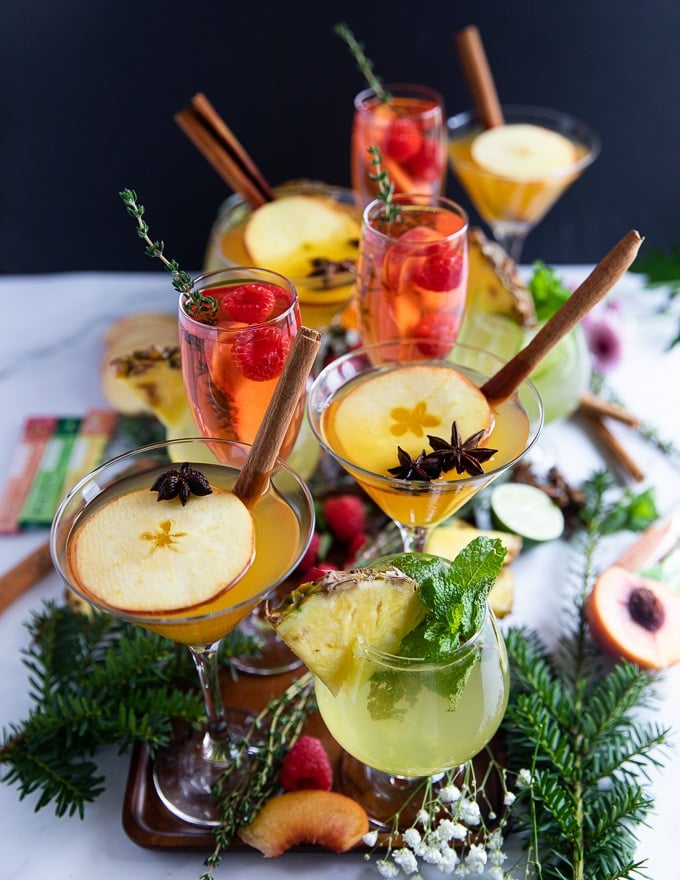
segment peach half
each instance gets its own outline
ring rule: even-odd
[[[680,661],[680,596],[663,583],[632,572],[619,565],[614,565],[604,571],[597,580],[586,602],[586,615],[593,638],[605,652],[616,659],[624,658],[650,669],[664,669]]]
[[[358,845],[369,829],[368,817],[363,807],[353,800],[337,792],[316,789],[286,792],[269,800],[251,823],[239,829],[239,836],[244,843],[257,849],[267,858],[277,857],[296,845],[307,844],[319,845],[335,852],[344,852]]]

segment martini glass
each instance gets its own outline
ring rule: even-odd
[[[492,408],[490,416],[482,395],[468,386],[481,386],[503,363],[488,352],[455,343],[443,356],[423,360],[423,339],[391,341],[353,350],[329,363],[316,378],[308,396],[307,411],[312,430],[326,452],[349,473],[399,529],[405,551],[425,551],[430,530],[454,514],[479,491],[526,455],[538,438],[543,422],[542,403],[532,383],[526,379],[509,399]],[[481,474],[457,473],[455,468],[429,480],[392,474],[389,469],[400,464],[399,447],[415,460],[427,447],[429,434],[448,440],[455,420],[464,440],[486,426],[482,423],[485,407],[487,423],[483,444],[497,451],[483,464]]]
[[[436,662],[384,652],[361,638],[354,652],[353,668],[334,694],[319,678],[315,678],[315,692],[319,711],[330,733],[344,750],[341,758],[339,788],[364,806],[373,824],[391,829],[398,813],[400,828],[410,827],[416,816],[428,776],[434,785],[449,771],[455,770],[482,751],[498,730],[507,705],[509,689],[508,660],[505,645],[492,611],[487,603],[480,627],[464,643]],[[392,557],[384,557],[371,563],[371,568],[382,568]],[[456,683],[455,697],[451,698],[451,681]]]
[[[252,443],[274,392],[294,337],[301,325],[298,294],[291,281],[278,273],[254,267],[233,266],[200,275],[194,282],[195,289],[216,299],[218,303],[217,324],[206,324],[191,316],[180,299],[179,316],[179,334],[184,385],[195,421],[202,435]],[[259,606],[238,626],[242,633],[255,639],[259,647],[258,654],[233,657],[233,664],[242,671],[263,674],[272,674],[295,668],[299,662],[273,632],[264,619]],[[301,397],[281,447],[281,457],[287,459],[293,450],[304,416],[304,398]]]
[[[146,598],[147,583],[142,584],[142,597],[122,607],[100,591],[105,579],[132,591],[130,556],[146,551],[162,572],[164,564],[174,580],[181,577],[182,589],[188,592],[201,585],[181,567],[183,529],[172,525],[181,516],[192,515],[192,496],[184,507],[176,499],[156,504],[158,521],[151,531],[169,540],[151,542],[148,527],[130,526],[130,509],[124,502],[118,531],[132,534],[130,541],[120,540],[116,551],[109,540],[100,545],[95,576],[83,581],[79,534],[108,505],[135,491],[146,498],[154,481],[180,461],[190,463],[205,476],[214,492],[231,489],[248,457],[249,446],[228,441],[191,439],[170,441],[142,447],[114,458],[81,480],[63,501],[52,523],[51,550],[56,570],[74,593],[98,610],[146,628],[187,647],[195,664],[205,704],[206,718],[204,728],[179,737],[154,756],[153,779],[158,796],[171,813],[185,822],[202,826],[219,824],[210,789],[221,772],[234,759],[236,742],[242,738],[249,720],[248,713],[223,706],[218,675],[219,643],[264,596],[292,572],[307,548],[314,524],[313,501],[303,481],[279,459],[266,491],[250,509],[255,529],[254,551],[249,567],[231,582],[222,583],[216,567],[203,563],[203,572],[218,583],[218,589],[194,604],[169,609],[135,610]],[[221,520],[222,513],[210,525],[215,527],[215,544],[229,542],[233,523]],[[245,760],[240,772],[249,771]]]
[[[526,236],[567,189],[598,156],[600,149],[600,139],[586,124],[565,113],[539,107],[503,105],[502,109],[505,125],[484,132],[473,111],[466,111],[449,118],[447,122],[449,163],[481,218],[488,224],[495,239],[515,262],[519,261]],[[529,141],[510,139],[491,152],[482,148],[480,138],[502,130],[541,132],[548,144],[542,143],[539,148],[528,147]],[[508,154],[524,155],[525,162],[508,164]],[[551,155],[545,158],[546,148]]]

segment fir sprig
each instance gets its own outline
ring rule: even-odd
[[[306,673],[290,685],[288,689],[274,699],[252,720],[233,760],[220,776],[213,790],[221,822],[215,831],[215,847],[204,863],[209,870],[200,876],[200,880],[212,880],[214,869],[221,863],[221,854],[230,844],[240,827],[251,822],[268,799],[275,794],[279,786],[279,777],[283,758],[298,738],[309,715],[316,707],[311,673]],[[243,772],[243,765],[248,766],[248,773]]]
[[[654,675],[625,660],[607,667],[589,639],[584,607],[594,576],[596,550],[601,541],[611,505],[605,499],[604,482],[591,487],[590,517],[583,541],[583,567],[580,590],[572,613],[573,631],[564,634],[555,653],[549,653],[535,632],[511,628],[505,637],[511,663],[512,689],[504,726],[508,744],[510,769],[531,768],[531,779],[523,800],[513,812],[518,830],[526,832],[530,866],[542,880],[622,880],[640,876],[641,864],[635,861],[635,826],[644,821],[653,804],[643,787],[651,767],[661,766],[657,751],[666,744],[669,731],[656,724],[640,722],[639,710],[653,705]]]
[[[122,190],[119,194],[128,212],[137,222],[137,235],[146,242],[146,254],[150,257],[159,259],[173,277],[172,286],[181,294],[183,304],[188,313],[194,318],[208,324],[214,324],[217,310],[217,303],[215,299],[195,289],[191,276],[186,272],[180,269],[176,260],[168,260],[164,253],[165,243],[159,240],[154,241],[150,238],[148,225],[144,219],[145,207],[138,203],[136,191],[128,188]]]
[[[371,158],[371,164],[374,170],[368,174],[369,179],[378,184],[378,198],[384,202],[385,208],[385,218],[387,222],[392,222],[398,219],[400,215],[400,211],[399,207],[393,200],[395,188],[394,182],[390,179],[388,173],[382,166],[382,157],[378,145],[371,145],[367,148]]]
[[[392,97],[388,90],[386,90],[381,81],[374,72],[373,67],[373,62],[367,58],[364,49],[364,45],[358,41],[346,23],[339,23],[334,26],[334,33],[341,38],[348,46],[357,63],[358,68],[363,75],[368,85],[373,91],[380,102],[385,103],[389,102]]]

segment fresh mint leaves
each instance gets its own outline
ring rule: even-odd
[[[540,261],[536,261],[533,265],[534,272],[527,285],[533,299],[537,319],[540,323],[547,320],[570,298],[571,292],[563,283],[552,268]]]
[[[479,657],[479,648],[474,646],[456,662],[449,662],[464,643],[471,639],[483,624],[488,594],[502,568],[507,550],[499,539],[478,536],[467,545],[452,562],[424,554],[400,554],[389,557],[389,566],[397,568],[419,584],[419,597],[429,612],[421,623],[405,636],[397,652],[399,656],[434,664],[443,664],[441,670],[419,675],[407,669],[390,669],[373,674],[368,704],[373,719],[403,716],[416,699],[420,682],[435,692],[448,698],[450,711],[455,709],[471,671]]]

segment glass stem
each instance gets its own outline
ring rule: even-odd
[[[428,528],[421,526],[413,526],[397,523],[402,539],[405,552],[424,552],[429,531]]]
[[[203,749],[204,757],[209,760],[223,760],[228,756],[230,740],[227,720],[223,702],[219,680],[219,674],[218,653],[220,641],[201,647],[189,647],[197,671],[206,710],[206,731],[203,743]]]
[[[493,236],[495,240],[515,263],[519,264],[527,232],[524,228],[518,231],[516,226],[508,223],[508,227],[500,225],[493,228]]]

